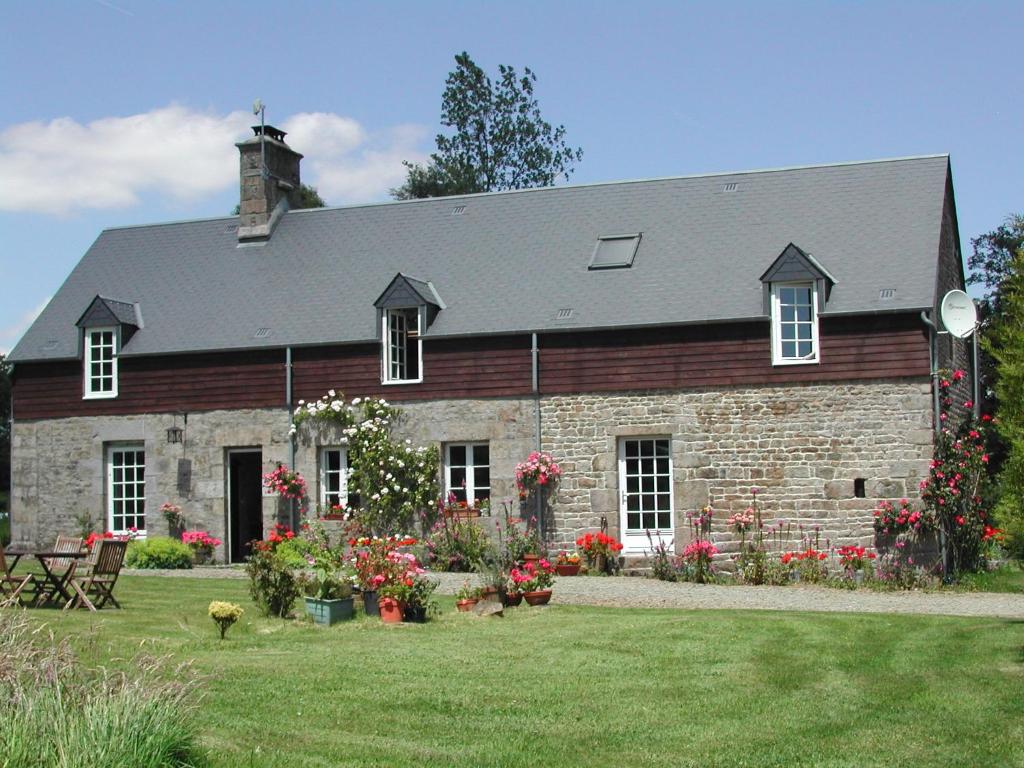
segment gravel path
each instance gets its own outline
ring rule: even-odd
[[[968,592],[874,592],[867,590],[844,590],[804,586],[769,587],[699,585],[688,583],[670,583],[636,577],[565,577],[557,579],[552,604],[633,607],[697,609],[743,609],[797,611],[925,614],[1024,619],[1024,594]],[[186,577],[193,578],[246,578],[240,567],[204,567],[185,571],[124,570],[125,575]],[[438,594],[454,594],[466,579],[476,580],[471,574],[433,574],[440,582]]]

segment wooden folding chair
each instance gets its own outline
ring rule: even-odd
[[[21,592],[30,584],[34,584],[35,580],[33,574],[27,574],[23,576],[15,576],[9,570],[2,545],[0,547],[0,608],[16,605],[21,601]]]
[[[46,568],[53,583],[48,580],[40,584],[36,599],[37,604],[50,600],[55,600],[67,590],[70,580],[75,573],[76,559],[69,557],[55,557],[46,559]],[[73,537],[58,535],[53,551],[57,553],[77,554],[81,552],[84,540],[79,537]]]
[[[97,549],[90,573],[83,576],[71,576],[70,585],[75,594],[65,606],[64,610],[83,605],[93,612],[102,607],[109,601],[117,608],[121,607],[112,594],[123,562],[128,543],[126,540],[116,540],[104,539],[97,542]],[[96,599],[95,604],[89,597]]]

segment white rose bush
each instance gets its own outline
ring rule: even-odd
[[[381,398],[354,398],[350,401],[333,389],[316,401],[307,403],[300,401],[293,414],[292,435],[304,428],[333,427],[339,430],[346,445],[350,473],[348,481],[349,492],[359,496],[359,509],[354,511],[356,520],[367,534],[384,536],[403,533],[413,529],[415,522],[434,515],[439,491],[438,477],[439,455],[435,447],[415,446],[409,441],[393,438],[392,430],[401,417],[401,410]]]

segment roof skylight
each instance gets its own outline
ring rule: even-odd
[[[631,267],[636,254],[641,237],[641,233],[606,236],[599,237],[592,256],[588,269],[593,270]]]

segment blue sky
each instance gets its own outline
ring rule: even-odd
[[[994,228],[1011,212],[1024,212],[1024,154],[1021,150],[1024,80],[1019,59],[1024,3],[335,2],[178,2],[147,0],[79,0],[5,5],[0,45],[0,280],[0,351],[8,351],[104,227],[228,214],[237,200],[237,157],[233,142],[246,134],[253,98],[266,102],[268,122],[290,130],[289,142],[306,156],[302,175],[333,205],[387,199],[387,189],[402,181],[401,159],[421,160],[433,148],[444,78],[462,49],[491,74],[499,63],[535,69],[541,109],[585,153],[573,183],[725,171],[947,152],[951,153],[964,252],[970,253],[970,238]]]

